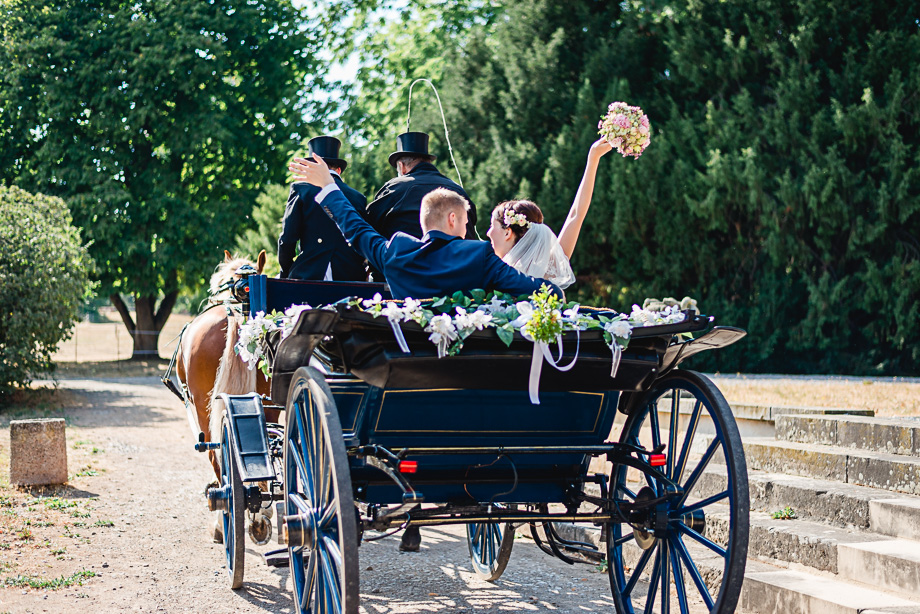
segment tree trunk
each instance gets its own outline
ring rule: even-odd
[[[120,295],[116,294],[111,295],[110,299],[113,305],[119,313],[134,341],[132,360],[154,360],[159,359],[158,348],[159,335],[169,316],[175,304],[179,291],[173,291],[165,296],[156,310],[156,296],[135,296],[136,324]]]

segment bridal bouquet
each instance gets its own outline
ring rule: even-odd
[[[625,157],[630,156],[637,158],[641,155],[650,142],[650,131],[649,120],[640,107],[630,106],[623,102],[613,102],[608,107],[608,111],[601,119],[598,125],[599,134],[603,137]]]

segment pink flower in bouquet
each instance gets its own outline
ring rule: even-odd
[[[650,143],[650,126],[648,118],[639,107],[630,106],[623,102],[613,102],[608,105],[608,111],[601,119],[598,125],[599,134],[603,136],[613,147],[625,157],[630,156],[639,157]]]

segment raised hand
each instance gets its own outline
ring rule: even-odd
[[[589,158],[597,160],[612,150],[614,148],[603,136],[593,143],[589,151]]]
[[[330,184],[334,181],[327,165],[321,157],[314,153],[312,159],[306,158],[294,158],[288,167],[293,177],[293,183],[304,182],[320,187],[324,187]]]

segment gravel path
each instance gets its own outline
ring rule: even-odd
[[[265,567],[256,551],[279,547],[273,542],[260,550],[248,542],[244,588],[236,592],[228,589],[223,548],[207,539],[209,517],[202,494],[205,485],[213,476],[204,456],[193,451],[193,440],[182,405],[153,377],[112,380],[62,380],[60,386],[72,394],[73,405],[65,411],[71,476],[80,471],[86,445],[99,448],[92,456],[95,475],[76,476],[60,494],[62,499],[77,500],[92,510],[92,519],[107,518],[113,526],[81,525],[79,537],[60,523],[45,529],[47,541],[67,544],[67,555],[57,558],[48,555],[49,547],[15,545],[3,551],[1,560],[12,568],[41,571],[42,577],[68,576],[83,569],[98,574],[81,584],[55,590],[0,587],[0,611],[21,612],[291,612],[292,608],[288,570]],[[590,565],[569,566],[539,552],[530,540],[518,539],[505,576],[493,584],[482,582],[471,573],[462,527],[424,529],[421,553],[399,553],[397,536],[362,544],[360,551],[362,613],[468,612],[613,612],[607,574],[597,572]],[[0,449],[9,450],[8,428],[1,430]]]

